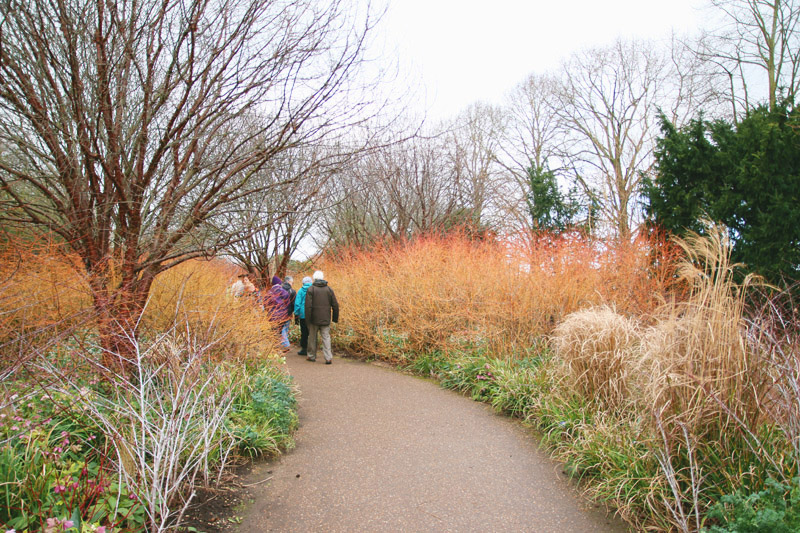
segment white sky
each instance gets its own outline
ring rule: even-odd
[[[431,118],[446,118],[454,115],[470,104],[480,100],[499,104],[504,94],[531,73],[552,70],[573,52],[591,46],[610,44],[618,37],[668,38],[673,28],[680,34],[693,33],[701,23],[704,0],[464,0],[390,0],[389,8],[378,29],[387,51],[399,59],[401,71],[408,73],[421,85],[421,96],[415,100],[423,107],[427,106]],[[401,83],[409,83],[407,76]]]

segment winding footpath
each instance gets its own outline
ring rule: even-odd
[[[251,475],[253,503],[239,528],[240,533],[275,532],[555,532],[625,532],[625,525],[580,498],[561,473],[561,468],[537,448],[537,441],[517,422],[494,413],[491,408],[426,381],[384,367],[335,357],[332,365],[325,365],[321,357],[313,364],[293,351],[287,355],[287,364],[300,390],[299,407],[300,427],[296,435],[297,446],[275,462],[258,466]]]

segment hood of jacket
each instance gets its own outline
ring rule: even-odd
[[[313,282],[313,286],[320,287],[324,287],[328,285],[328,282],[325,280],[317,280]]]

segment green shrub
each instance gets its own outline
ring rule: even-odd
[[[792,533],[800,531],[800,478],[794,478],[790,484],[780,482],[769,477],[764,490],[749,494],[744,491],[738,491],[732,494],[723,496],[708,514],[708,518],[719,523],[706,530],[712,533]]]
[[[405,369],[419,375],[437,378],[441,377],[441,374],[449,370],[452,366],[449,357],[444,353],[437,351],[433,351],[416,356],[407,360],[402,366]]]
[[[276,453],[281,447],[289,447],[293,444],[291,434],[296,429],[298,421],[296,410],[296,401],[289,376],[271,366],[265,366],[252,375],[236,399],[231,416],[232,432],[237,439],[240,451],[249,456],[257,456],[266,453]]]

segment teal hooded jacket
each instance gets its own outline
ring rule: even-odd
[[[306,295],[308,288],[313,284],[309,283],[305,283],[297,292],[295,300],[294,312],[296,316],[302,319],[305,319],[305,303]]]

